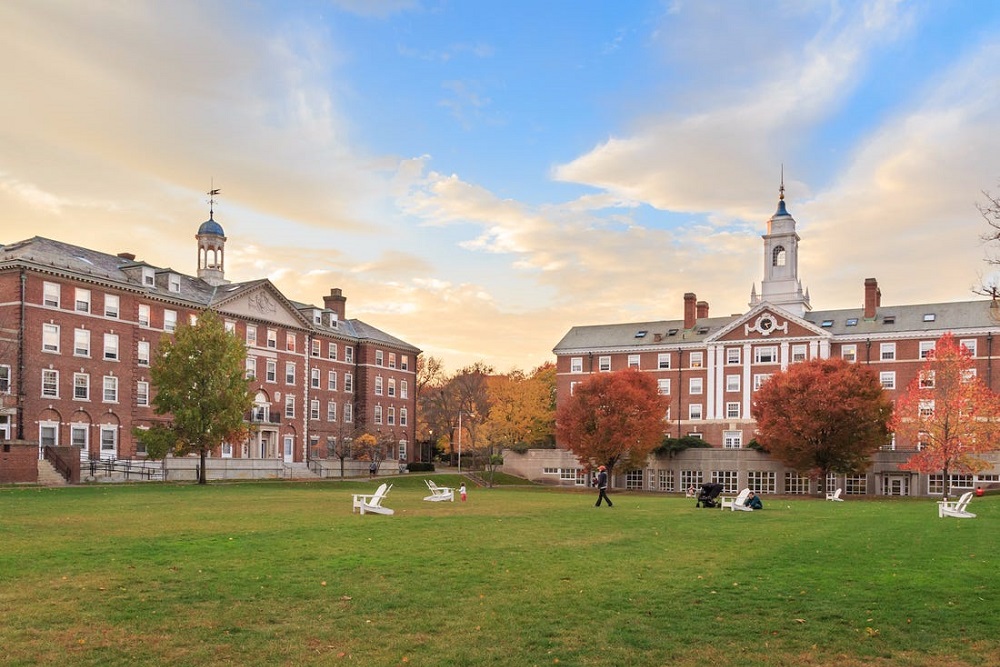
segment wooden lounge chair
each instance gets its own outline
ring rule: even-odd
[[[721,498],[720,508],[724,509],[728,507],[731,511],[753,511],[752,508],[746,506],[745,504],[750,492],[749,488],[745,488],[734,498]]]
[[[431,495],[424,497],[425,498],[422,500],[436,502],[443,501],[454,501],[454,489],[450,487],[440,487],[431,479],[425,480],[427,486],[431,493]]]
[[[958,518],[975,518],[976,514],[967,511],[967,507],[973,496],[973,491],[965,492],[957,501],[938,501],[939,518],[948,516]]]
[[[394,510],[382,506],[383,501],[393,486],[382,483],[376,490],[375,494],[354,494],[353,498],[352,513],[356,509],[363,515],[369,512],[374,513],[388,515],[394,514]]]
[[[841,488],[837,488],[834,493],[826,493],[826,500],[831,501],[843,501],[843,498],[841,498],[842,490]]]

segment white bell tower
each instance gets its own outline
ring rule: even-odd
[[[784,199],[783,175],[779,191],[779,202],[777,210],[767,222],[767,233],[762,236],[764,243],[764,275],[759,296],[752,289],[751,298],[751,307],[763,301],[778,306],[800,317],[811,310],[808,292],[804,293],[798,275],[798,246],[800,239],[796,231],[796,221],[787,211]]]

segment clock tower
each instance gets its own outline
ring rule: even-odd
[[[767,222],[767,233],[762,236],[764,243],[764,275],[759,296],[752,289],[750,307],[765,302],[782,308],[799,317],[811,310],[808,291],[804,293],[798,275],[798,245],[800,238],[796,231],[796,221],[787,211],[784,199],[784,186],[783,179],[779,191],[779,201],[777,210]]]

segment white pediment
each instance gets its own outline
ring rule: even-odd
[[[266,282],[256,286],[238,292],[229,299],[217,302],[216,307],[221,312],[246,319],[259,320],[289,327],[302,328],[308,325],[299,312],[293,308],[281,294],[270,283]]]

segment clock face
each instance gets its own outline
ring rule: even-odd
[[[773,325],[773,321],[769,318],[765,318],[760,321],[759,328],[762,330],[766,331],[771,329]]]

